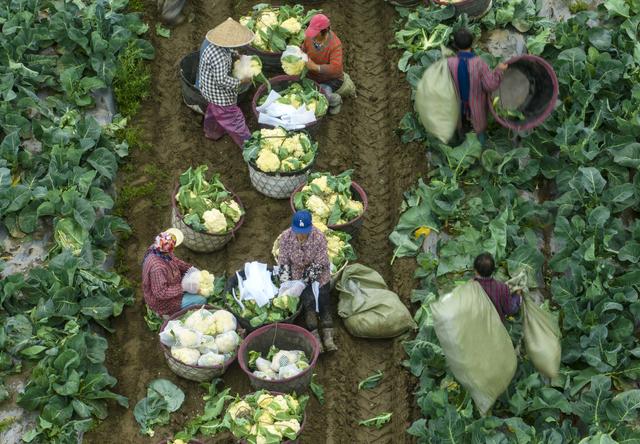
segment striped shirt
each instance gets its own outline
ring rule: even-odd
[[[469,119],[472,126],[477,134],[484,132],[487,127],[487,94],[498,89],[502,76],[503,72],[498,69],[491,71],[485,61],[477,56],[468,61],[470,90],[469,91],[469,104],[470,114]],[[458,67],[459,61],[458,57],[450,57],[448,60],[448,66],[454,80],[454,84],[460,98],[460,94],[458,84]]]
[[[319,83],[324,83],[333,80],[343,80],[343,58],[342,45],[340,40],[334,32],[330,31],[327,41],[323,47],[319,50],[314,47],[313,38],[306,37],[301,48],[308,55],[311,60],[320,66],[320,73],[310,72],[306,76]]]
[[[506,316],[517,313],[520,307],[521,299],[519,295],[511,295],[510,291],[507,285],[492,278],[476,277],[475,280],[481,285],[485,292],[489,297],[496,309],[500,317],[503,321]]]
[[[327,240],[323,233],[314,227],[304,243],[300,243],[295,234],[290,228],[284,231],[280,240],[279,246],[278,263],[280,267],[288,266],[291,272],[290,279],[295,280],[304,280],[311,271],[312,276],[312,280],[317,280],[322,286],[330,282],[330,264],[327,247]]]
[[[145,301],[150,308],[159,315],[172,314],[180,310],[183,296],[182,281],[182,277],[191,265],[179,259],[172,254],[166,255],[162,257],[150,251],[153,248],[150,248],[143,264],[142,279],[142,287]]]
[[[235,105],[237,101],[237,97],[240,81],[230,75],[232,67],[232,50],[211,44],[204,49],[200,60],[198,76],[199,82],[199,86],[202,96],[209,102],[221,106]]]

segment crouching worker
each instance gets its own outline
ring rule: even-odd
[[[232,69],[232,48],[242,47],[249,44],[256,36],[249,29],[230,18],[207,33],[206,38],[209,44],[202,44],[201,49],[197,85],[208,104],[204,120],[204,133],[207,138],[217,140],[228,134],[241,149],[245,141],[250,138],[251,133],[248,128],[242,111],[237,104],[238,92],[241,83],[249,83],[251,79],[238,80],[231,75]]]
[[[495,263],[491,254],[487,253],[482,253],[475,258],[474,263],[474,268],[476,272],[475,280],[480,284],[494,305],[503,323],[506,316],[516,314],[519,310],[521,303],[521,296],[518,294],[511,294],[509,288],[505,283],[498,281],[492,277],[495,270]]]
[[[142,285],[145,302],[154,312],[160,315],[170,315],[189,306],[206,304],[206,298],[198,295],[185,292],[182,285],[182,278],[192,265],[177,258],[174,254],[174,248],[182,243],[183,235],[180,230],[172,228],[159,234],[144,256],[142,274]]]
[[[333,324],[330,303],[330,262],[327,247],[327,241],[323,233],[312,225],[312,217],[310,212],[303,210],[295,213],[292,219],[291,227],[282,233],[279,246],[278,264],[280,268],[280,282],[291,280],[303,280],[307,285],[301,296],[304,307],[306,326],[318,340],[321,345],[321,351],[333,351],[337,349],[333,339]],[[318,282],[320,286],[317,305],[312,288],[313,282]],[[322,329],[322,341],[318,332],[319,322]]]
[[[316,14],[312,18],[306,31],[302,49],[310,57],[306,64],[308,71],[308,77],[320,84],[322,92],[326,96],[329,103],[329,113],[334,115],[340,112],[343,97],[356,96],[355,86],[349,76],[343,70],[343,57],[341,41],[335,33],[331,30],[329,18],[323,14]]]

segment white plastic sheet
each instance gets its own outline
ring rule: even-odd
[[[257,107],[256,109],[259,113],[258,118],[258,123],[276,126],[280,126],[288,130],[294,130],[303,128],[306,124],[311,123],[316,121],[315,113],[304,105],[301,106],[297,109],[291,105],[276,102],[281,96],[278,92],[271,90],[263,105]]]

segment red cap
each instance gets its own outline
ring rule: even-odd
[[[313,38],[317,36],[322,30],[327,29],[330,25],[330,20],[326,15],[322,14],[315,14],[312,18],[306,31],[305,32],[305,37]]]

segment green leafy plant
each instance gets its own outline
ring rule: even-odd
[[[380,370],[376,371],[376,372],[359,382],[358,386],[358,390],[369,390],[374,388],[378,386],[384,375],[384,373]]]
[[[184,393],[174,384],[170,381],[165,379],[156,379],[151,382],[147,389],[147,396],[139,401],[134,408],[134,417],[141,427],[140,432],[149,436],[153,437],[155,433],[153,429],[156,426],[164,425],[169,423],[170,413],[177,411],[182,405],[185,397]]]
[[[388,413],[383,413],[375,417],[368,419],[362,420],[357,424],[367,427],[374,427],[378,429],[382,428],[386,423],[390,422],[393,413],[387,412]]]

